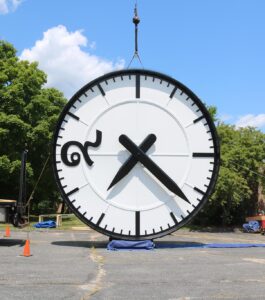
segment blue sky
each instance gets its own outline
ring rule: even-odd
[[[217,106],[219,117],[229,123],[243,126],[254,125],[265,132],[265,106],[264,102],[265,72],[265,0],[259,0],[138,0],[138,9],[141,20],[139,27],[139,52],[145,68],[159,71],[172,76],[186,85],[192,90],[207,104]],[[127,67],[133,53],[134,43],[134,29],[132,19],[135,1],[127,0],[89,0],[0,0],[0,38],[13,43],[22,59],[39,60],[39,65],[48,75],[48,86],[54,86],[62,90],[69,97],[84,84],[93,78],[117,68]],[[133,67],[141,67],[136,62]]]

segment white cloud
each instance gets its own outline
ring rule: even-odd
[[[250,114],[240,117],[236,123],[236,127],[246,127],[248,126],[261,128],[265,126],[265,114],[253,115],[254,114]]]
[[[6,14],[10,12],[15,11],[20,4],[21,4],[22,0],[0,0],[0,14]]]
[[[80,30],[73,32],[69,32],[65,26],[59,25],[59,26],[51,28],[45,32],[42,39],[37,41],[32,48],[23,50],[20,58],[24,60],[35,61],[39,62],[39,68],[43,70],[48,76],[47,87],[55,87],[64,92],[65,96],[69,98],[79,89],[85,84],[98,76],[116,69],[120,69],[124,67],[124,60],[120,59],[115,63],[95,55],[91,55],[88,51],[84,51],[81,47],[90,49],[95,47],[95,43],[93,42],[89,44],[87,39]]]

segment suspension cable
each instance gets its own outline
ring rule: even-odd
[[[138,60],[144,70],[144,67],[140,58],[138,50],[138,24],[140,23],[140,19],[138,15],[137,6],[137,0],[135,4],[134,13],[133,22],[135,26],[135,48],[134,53],[130,62],[127,68],[128,69],[129,69],[134,59],[138,59]]]

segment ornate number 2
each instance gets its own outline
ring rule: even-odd
[[[94,148],[98,147],[101,143],[102,139],[102,133],[100,130],[96,130],[96,141],[94,142],[86,141],[83,146],[80,142],[74,141],[70,141],[64,144],[61,150],[61,157],[64,164],[71,167],[76,166],[80,163],[80,153],[76,152],[71,153],[69,161],[67,153],[69,148],[69,147],[74,146],[78,147],[81,151],[86,162],[89,166],[92,166],[94,162],[91,159],[87,152],[89,147],[93,147]]]

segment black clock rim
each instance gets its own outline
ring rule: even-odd
[[[142,240],[156,239],[172,233],[179,229],[191,221],[207,202],[214,190],[217,181],[220,165],[220,144],[219,139],[215,125],[207,109],[200,99],[186,86],[177,80],[169,76],[159,72],[145,69],[128,69],[126,70],[120,70],[111,72],[103,75],[89,82],[76,92],[65,106],[62,111],[57,122],[53,137],[52,150],[53,153],[52,158],[53,173],[54,173],[56,183],[61,194],[64,200],[72,211],[80,220],[93,229],[114,239],[131,240],[133,241]],[[200,202],[189,215],[189,216],[184,219],[175,225],[171,227],[153,234],[135,236],[137,235],[126,235],[113,232],[100,227],[86,219],[75,207],[67,196],[62,187],[56,167],[56,143],[58,138],[58,134],[63,120],[67,112],[73,104],[83,94],[94,86],[103,81],[120,76],[125,76],[128,75],[135,75],[150,76],[156,78],[162,79],[179,88],[193,100],[202,112],[204,117],[206,120],[211,132],[213,138],[214,152],[215,153],[214,160],[213,175],[206,192]]]

